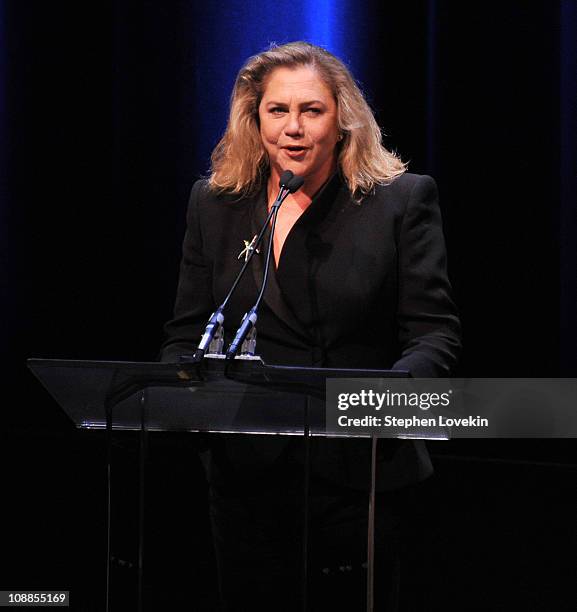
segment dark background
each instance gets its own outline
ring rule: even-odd
[[[188,191],[196,178],[207,172],[209,152],[223,131],[233,77],[246,57],[275,42],[304,38],[325,45],[347,62],[363,86],[385,132],[387,145],[397,150],[413,172],[433,174],[440,188],[451,277],[463,324],[465,350],[458,374],[462,376],[576,377],[577,235],[577,3],[569,1],[463,3],[447,2],[281,4],[126,1],[87,3],[0,0],[0,344],[2,375],[2,525],[0,589],[71,589],[74,610],[103,610],[104,440],[100,432],[78,432],[26,369],[26,357],[137,360],[154,360],[174,300]],[[430,522],[434,543],[421,577],[431,595],[425,610],[574,610],[576,606],[576,453],[574,440],[464,440],[430,444],[438,471],[424,489],[423,520]],[[147,590],[150,609],[211,610],[215,579],[206,515],[205,486],[190,436],[159,435],[151,437],[147,494]],[[128,434],[116,440],[117,525],[114,580],[125,611],[133,605],[137,494],[136,439]],[[154,608],[155,597],[171,592],[173,603]]]

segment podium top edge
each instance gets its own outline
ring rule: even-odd
[[[185,368],[190,367],[191,363],[181,362],[139,361],[60,359],[48,358],[37,358],[33,357],[25,359],[27,367],[33,370],[37,367],[104,368],[117,367],[126,369],[148,367],[167,371],[171,371],[175,368]],[[301,372],[305,371],[311,374],[320,374],[350,375],[351,379],[360,376],[364,378],[372,376],[376,378],[384,376],[388,377],[405,378],[410,376],[408,371],[396,371],[381,369],[330,368],[268,364],[263,361],[257,361],[260,366],[271,372]],[[234,362],[240,363],[244,361],[239,359]],[[256,362],[246,362],[254,365]]]

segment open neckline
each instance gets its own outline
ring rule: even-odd
[[[287,248],[287,244],[292,237],[294,240],[295,231],[298,231],[298,227],[304,223],[312,214],[318,210],[318,204],[322,199],[329,185],[331,186],[339,173],[338,170],[329,176],[329,177],[314,194],[309,205],[299,216],[287,234],[283,243],[279,256],[278,263],[274,253],[274,240],[272,248],[272,259],[274,263],[275,273],[280,270]],[[265,190],[266,210],[270,210],[270,205],[268,201],[268,186],[265,184]],[[271,227],[269,223],[269,232]]]

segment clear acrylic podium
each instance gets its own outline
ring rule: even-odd
[[[111,536],[110,524],[111,512],[111,446],[113,430],[130,430],[141,431],[141,449],[146,449],[145,435],[149,431],[197,432],[302,436],[304,448],[303,497],[304,526],[303,537],[303,610],[307,610],[308,502],[310,470],[309,436],[343,436],[342,432],[327,430],[325,420],[325,386],[327,378],[400,378],[409,376],[407,372],[383,370],[331,369],[265,365],[259,358],[238,358],[232,361],[207,357],[199,364],[183,363],[83,361],[28,359],[29,368],[79,429],[106,429],[108,433],[107,472],[108,476],[107,501],[107,517],[106,610],[110,604]],[[372,476],[368,520],[367,610],[372,610],[373,576],[373,542],[376,452],[376,443],[373,437]],[[143,574],[142,547],[144,507],[144,490],[142,486],[139,504],[140,529],[138,564],[138,610],[142,610]],[[140,453],[140,477],[143,484],[145,457]]]

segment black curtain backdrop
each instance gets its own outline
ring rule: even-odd
[[[0,588],[71,589],[75,610],[102,610],[104,567],[103,527],[105,481],[103,439],[99,433],[77,432],[24,366],[27,357],[136,360],[154,360],[173,305],[188,192],[194,180],[207,171],[209,151],[220,134],[198,140],[208,107],[201,74],[204,57],[219,52],[219,45],[203,36],[203,12],[193,2],[141,2],[57,3],[30,0],[0,2],[0,253],[2,394],[2,454],[4,531]],[[469,377],[577,377],[575,310],[577,305],[577,123],[577,2],[553,2],[367,2],[362,6],[371,43],[359,76],[391,148],[398,150],[413,172],[432,174],[439,184],[452,281],[463,324],[465,349],[458,375]],[[573,440],[462,440],[430,445],[438,471],[427,491],[436,543],[425,578],[432,596],[428,609],[503,610],[511,606],[534,610],[575,610],[574,562],[566,562],[577,544],[573,495],[577,464]],[[151,440],[147,586],[150,602],[170,585],[175,609],[213,609],[214,570],[205,505],[205,485],[193,446],[188,436],[156,436]],[[136,502],[135,439],[128,435],[117,442],[117,482],[124,482],[116,511],[119,537],[115,583],[128,611],[132,603]],[[221,55],[234,72],[244,58]],[[210,101],[223,117],[228,98]],[[193,589],[199,603],[184,608]]]

